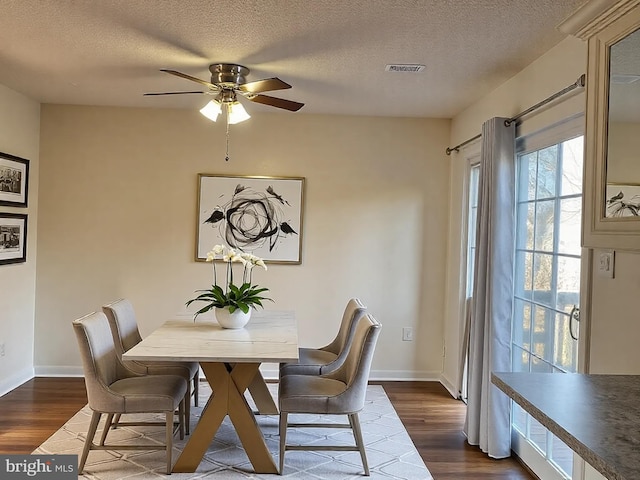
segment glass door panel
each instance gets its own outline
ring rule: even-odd
[[[512,336],[513,371],[562,373],[577,371],[577,341],[571,326],[571,318],[579,305],[582,165],[582,136],[548,147],[518,155],[516,258]],[[537,460],[551,465],[558,479],[571,478],[572,454],[571,450],[519,407],[513,403],[512,428],[521,439],[515,442],[516,449],[526,442],[527,459],[532,451]],[[529,465],[536,472],[535,465]]]

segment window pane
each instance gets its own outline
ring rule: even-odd
[[[478,188],[479,171],[480,171],[479,165],[475,165],[471,167],[470,174],[470,191],[469,196],[470,204],[473,208],[477,206]]]
[[[533,254],[520,251],[516,253],[516,259],[515,290],[515,295],[530,300],[532,297],[532,282],[533,260]]]
[[[539,251],[552,252],[554,245],[554,211],[555,201],[538,201],[535,214],[535,249]]]
[[[571,449],[563,442],[554,435],[551,434],[552,447],[550,456],[552,461],[560,470],[566,474],[568,478],[572,478],[573,453]]]
[[[561,195],[566,195],[581,194],[582,190],[583,162],[583,137],[578,137],[562,143],[562,177]]]
[[[512,425],[519,431],[524,435],[526,435],[527,414],[516,402],[512,401]]]
[[[552,358],[552,346],[550,341],[551,323],[552,315],[551,311],[543,307],[535,305],[533,308],[533,317],[532,346],[531,351],[535,356],[550,362]]]
[[[516,298],[514,308],[514,317],[512,333],[514,344],[522,347],[528,350],[530,349],[531,323],[531,304]]]
[[[477,206],[470,209],[468,229],[469,239],[470,245],[475,246],[476,242],[477,224]]]
[[[556,313],[555,317],[554,336],[554,356],[553,361],[554,365],[559,367],[568,372],[574,372],[577,361],[577,341],[573,340],[570,334],[569,316],[561,313]]]
[[[568,254],[577,255],[581,255],[581,198],[576,198],[560,199],[560,212],[558,252]]]
[[[469,249],[469,255],[467,265],[467,288],[466,292],[468,298],[472,297],[473,289],[473,284],[475,265],[475,253],[476,249],[473,247]]]
[[[531,372],[538,373],[553,373],[553,369],[551,365],[547,362],[533,356],[531,358]]]
[[[558,147],[554,145],[539,151],[538,160],[537,194],[535,198],[540,199],[548,198],[556,196],[557,159]]]
[[[532,417],[529,417],[529,438],[532,443],[538,448],[543,455],[546,455],[547,439],[547,429]]]
[[[575,305],[579,305],[580,277],[580,272],[581,262],[579,258],[559,256],[557,260],[558,267],[557,282],[556,307],[558,310],[567,311],[567,307],[571,305],[568,309],[569,311]]]
[[[555,300],[551,298],[551,293],[553,277],[553,266],[552,262],[553,258],[551,255],[534,253],[533,288],[533,301],[549,306],[554,306]]]
[[[512,370],[515,372],[530,372],[530,354],[526,351],[518,347],[514,347],[512,350]]]
[[[534,234],[533,228],[535,216],[535,204],[531,202],[527,202],[518,204],[518,210],[517,217],[518,221],[516,234],[517,240],[516,249],[522,249],[533,250],[534,246],[533,244]]]
[[[520,157],[519,166],[519,174],[520,180],[518,188],[518,197],[519,201],[535,200],[536,184],[537,156],[537,152],[532,152],[534,153],[527,154]]]

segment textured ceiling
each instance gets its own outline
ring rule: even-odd
[[[209,81],[208,64],[220,62],[240,63],[252,69],[247,81],[276,76],[293,85],[292,89],[271,94],[305,103],[301,113],[437,117],[450,118],[518,72],[565,37],[554,28],[586,0],[161,0],[0,0],[0,83],[44,103],[159,107],[200,108],[208,99],[201,96],[143,97],[144,92],[199,90],[198,84],[158,71],[162,68],[174,69]],[[424,72],[417,74],[384,72],[387,63],[417,63],[427,65]],[[249,111],[282,111],[271,107],[250,103]]]

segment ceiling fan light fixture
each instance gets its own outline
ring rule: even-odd
[[[216,122],[218,116],[222,111],[221,107],[221,103],[215,100],[210,100],[201,110],[200,108],[200,113],[204,116],[211,120],[211,121]]]
[[[247,120],[251,117],[246,111],[241,103],[237,101],[226,104],[227,108],[227,116],[229,124],[236,124]]]

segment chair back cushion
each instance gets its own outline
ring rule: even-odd
[[[89,406],[94,410],[104,412],[124,411],[124,398],[110,391],[109,386],[120,378],[125,375],[115,350],[114,344],[107,319],[103,312],[95,312],[74,321],[73,326],[76,336],[82,360]]]
[[[351,298],[348,302],[345,308],[338,333],[333,341],[322,349],[337,355],[336,363],[341,364],[344,360],[344,358],[348,352],[348,347],[353,337],[358,319],[366,312],[366,308],[358,298]]]
[[[357,321],[354,337],[343,365],[337,371],[322,376],[344,382],[347,386],[339,402],[344,410],[352,412],[357,411],[363,408],[371,365],[378,337],[382,326],[373,316],[366,314]]]
[[[108,318],[117,353],[121,355],[139,343],[142,339],[140,335],[134,310],[130,301],[126,299],[120,299],[110,304],[103,306],[103,311]]]

